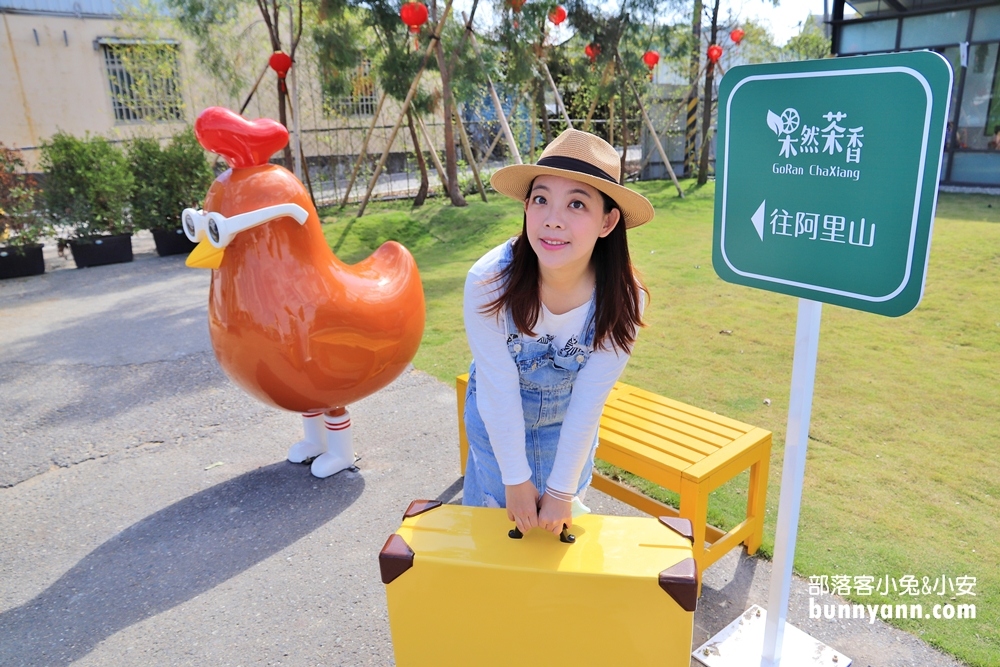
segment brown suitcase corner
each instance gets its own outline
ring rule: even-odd
[[[692,558],[687,558],[664,570],[659,574],[658,583],[678,604],[685,611],[692,612],[696,610],[698,595],[698,581],[697,562]]]
[[[394,533],[388,538],[379,554],[379,565],[383,584],[389,584],[412,567],[415,553],[401,536]],[[662,573],[661,575],[661,586],[662,584]]]
[[[694,540],[693,527],[691,521],[688,519],[677,517],[660,516],[658,518],[661,524],[672,530],[679,535],[685,538],[693,544]]]
[[[442,505],[442,502],[437,500],[413,500],[404,513],[403,517],[404,519],[413,517],[436,508]]]

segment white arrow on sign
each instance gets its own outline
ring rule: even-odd
[[[761,241],[763,241],[764,221],[766,204],[766,200],[764,200],[751,218],[753,224]]]

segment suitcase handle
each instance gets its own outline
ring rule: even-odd
[[[568,544],[574,544],[576,537],[568,532],[569,530],[565,523],[559,536],[560,542]],[[508,536],[512,539],[520,539],[524,536],[516,526],[508,532]]]

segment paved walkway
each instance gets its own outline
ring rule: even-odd
[[[300,436],[300,418],[259,405],[227,380],[215,362],[206,330],[207,272],[185,269],[182,257],[157,258],[148,236],[135,239],[135,263],[79,270],[48,252],[49,274],[0,283],[0,517],[0,665],[214,665],[391,665],[392,647],[376,555],[411,499],[460,497],[454,389],[419,371],[406,372],[395,384],[350,408],[361,471],[315,480],[304,466],[284,462],[286,448]],[[853,658],[857,667],[950,666],[958,664],[915,638],[878,622],[809,620],[807,584],[797,579],[791,598],[790,622]],[[733,553],[705,572],[694,643],[696,647],[755,602],[766,606],[771,563]],[[635,514],[632,509],[594,491],[587,499],[598,513]]]

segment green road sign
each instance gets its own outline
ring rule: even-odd
[[[734,67],[723,77],[719,95],[716,193],[713,262],[717,274],[725,281],[889,316],[900,316],[912,310],[922,297],[952,83],[951,67],[942,56],[931,52],[906,53]]]

